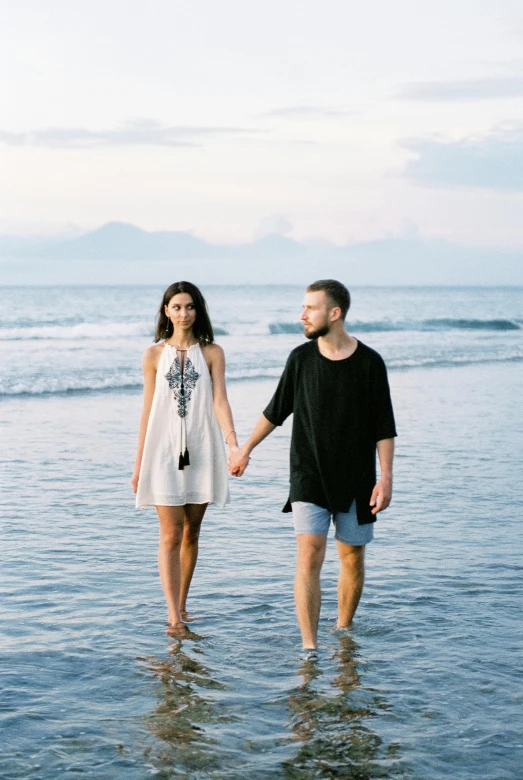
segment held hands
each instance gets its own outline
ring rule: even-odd
[[[248,453],[244,447],[241,448],[236,446],[237,447],[230,447],[229,452],[228,465],[231,476],[238,477],[242,476],[248,465],[250,459]]]
[[[392,494],[392,476],[382,476],[374,487],[370,501],[370,506],[375,507],[371,510],[373,515],[386,509],[390,505]]]

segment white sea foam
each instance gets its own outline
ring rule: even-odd
[[[130,372],[114,373],[104,377],[97,372],[96,376],[88,377],[85,372],[78,376],[53,376],[49,375],[21,380],[0,380],[0,397],[58,395],[123,391],[141,391],[143,384],[139,371]],[[523,362],[523,350],[519,349],[498,355],[478,355],[474,356],[458,355],[446,358],[438,357],[396,358],[388,361],[388,367],[390,371],[452,367],[493,363],[516,362]],[[273,380],[280,378],[282,366],[260,367],[243,367],[237,366],[227,371],[227,382],[246,382],[258,380]]]
[[[65,376],[57,377],[43,377],[12,382],[0,381],[0,396],[30,396],[57,395],[73,393],[87,393],[109,391],[119,391],[135,389],[141,389],[142,385],[138,375],[131,375],[125,376],[119,375],[96,379],[97,378],[85,379]]]
[[[30,327],[14,327],[0,328],[0,340],[57,340],[102,339],[137,337],[153,337],[154,332],[150,324],[139,322],[122,323],[112,322],[104,322],[102,323],[81,323],[73,325],[46,325]]]

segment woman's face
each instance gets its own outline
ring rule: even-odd
[[[173,296],[165,308],[165,312],[168,318],[172,321],[174,328],[187,331],[192,328],[196,319],[196,309],[190,294],[186,293],[179,293]]]

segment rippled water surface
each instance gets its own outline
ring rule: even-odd
[[[299,661],[300,642],[292,596],[294,539],[289,516],[280,513],[287,494],[290,422],[260,446],[244,479],[232,481],[232,503],[224,510],[210,508],[204,521],[199,562],[190,597],[192,635],[181,643],[165,636],[166,614],[156,567],[157,522],[154,510],[136,511],[129,484],[140,408],[140,354],[149,341],[159,290],[122,288],[10,288],[0,298],[0,519],[0,777],[54,780],[61,777],[304,780],[311,778],[407,778],[415,780],[520,780],[523,776],[522,482],[523,430],[521,403],[523,344],[523,296],[520,290],[356,290],[348,326],[387,360],[399,427],[393,506],[380,517],[367,556],[367,583],[352,633],[339,638],[330,631],[336,616],[336,551],[331,539],[323,574],[324,597],[320,629],[321,655],[316,665]],[[219,337],[227,352],[230,395],[240,439],[249,432],[273,391],[288,351],[302,340],[295,327],[303,291],[297,288],[210,288],[208,295],[213,321],[228,334]]]

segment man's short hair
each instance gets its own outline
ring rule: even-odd
[[[343,284],[338,281],[330,279],[316,281],[307,287],[307,292],[324,291],[334,305],[341,309],[343,321],[350,307],[351,300],[349,290]]]

